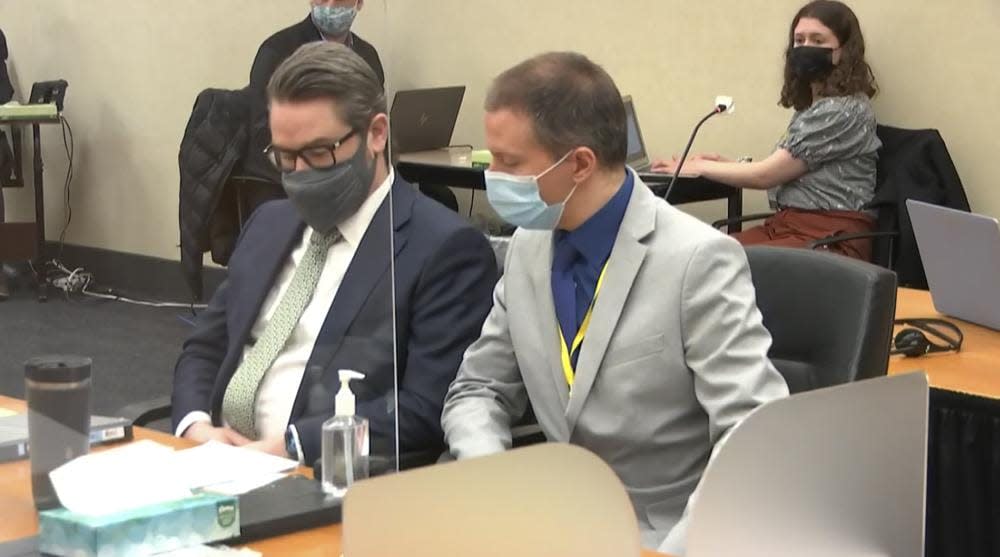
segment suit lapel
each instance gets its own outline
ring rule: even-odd
[[[655,229],[655,198],[645,185],[635,176],[635,186],[608,262],[606,278],[596,301],[590,326],[582,345],[576,369],[574,384],[566,411],[566,418],[570,434],[574,428],[595,380],[614,332],[621,317],[633,284],[640,270],[648,249],[643,240]]]
[[[350,263],[315,343],[292,413],[293,419],[302,412],[307,401],[301,394],[308,391],[308,385],[317,380],[327,367],[339,348],[346,332],[383,276],[389,270],[389,260],[386,256],[390,245],[388,228],[389,200],[388,196],[376,213]],[[395,256],[399,254],[407,242],[409,233],[408,226],[416,193],[409,184],[397,178],[392,187],[395,233]]]
[[[235,306],[241,312],[235,321],[238,325],[238,333],[234,338],[234,343],[241,351],[246,344],[252,328],[260,313],[265,300],[272,289],[279,274],[285,266],[292,252],[302,239],[305,224],[299,217],[290,203],[282,208],[288,212],[287,218],[276,218],[273,227],[273,233],[263,237],[272,239],[273,243],[268,246],[258,246],[254,251],[261,254],[275,254],[271,259],[261,258],[260,274],[250,275],[257,279],[253,282],[248,281],[247,290],[240,298],[251,301],[251,304]]]
[[[544,365],[555,395],[550,407],[544,409],[534,408],[536,415],[540,412],[549,411],[557,418],[563,415],[569,401],[569,389],[562,370],[559,347],[560,340],[551,283],[552,245],[552,234],[543,234],[540,239],[535,254],[535,258],[530,267],[532,279],[531,283],[537,310],[538,322]],[[564,433],[564,441],[568,440],[568,429]],[[554,419],[553,423],[560,423],[563,419]]]

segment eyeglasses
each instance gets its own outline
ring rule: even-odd
[[[300,158],[311,168],[320,170],[329,168],[337,164],[336,150],[345,142],[355,135],[356,130],[352,130],[338,140],[326,145],[315,145],[296,150],[288,150],[279,148],[271,144],[263,152],[281,172],[291,172],[296,170],[297,162]]]

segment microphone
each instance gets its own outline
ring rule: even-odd
[[[724,96],[717,96],[715,102],[715,106],[712,111],[702,118],[694,128],[691,134],[680,159],[679,160],[665,194],[663,199],[668,201],[671,193],[682,170],[683,165],[693,144],[693,142],[700,128],[704,123],[715,115],[724,113],[731,114],[734,110],[734,101],[732,97]]]

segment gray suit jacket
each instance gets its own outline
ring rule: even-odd
[[[517,230],[508,249],[504,275],[494,290],[494,306],[479,338],[469,349],[446,398],[442,421],[447,441],[455,458],[475,457],[505,450],[511,447],[510,423],[523,415],[529,400],[547,440],[577,444],[597,454],[615,470],[630,495],[647,547],[683,552],[684,526],[675,530],[718,441],[757,406],[788,394],[787,386],[767,357],[772,338],[762,324],[745,255],[739,243],[659,199],[635,176],[635,186],[609,260],[606,275],[578,361],[572,394],[561,370],[558,332],[551,287],[552,232]]]

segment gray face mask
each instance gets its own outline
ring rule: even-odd
[[[283,187],[290,200],[306,223],[320,234],[330,234],[335,228],[357,212],[368,196],[374,179],[375,169],[374,161],[370,166],[367,161],[366,137],[363,133],[361,142],[355,154],[349,159],[326,169],[308,169],[282,174]]]

